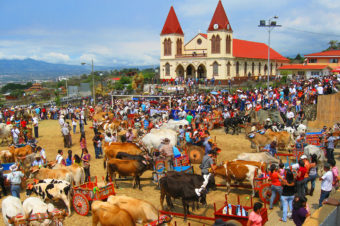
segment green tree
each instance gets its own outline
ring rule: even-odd
[[[338,48],[338,41],[336,40],[330,40],[328,44],[329,44],[329,46],[328,50],[334,50]]]

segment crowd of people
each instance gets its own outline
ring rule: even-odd
[[[29,140],[39,138],[39,120],[58,120],[64,147],[68,150],[66,159],[62,150],[58,150],[55,161],[66,166],[77,164],[84,166],[87,181],[90,176],[90,168],[91,156],[87,148],[85,126],[98,109],[102,112],[113,113],[113,120],[127,121],[126,132],[123,137],[128,142],[133,142],[137,137],[133,132],[133,128],[146,133],[153,128],[157,128],[171,118],[188,121],[188,125],[179,127],[178,135],[179,141],[205,147],[205,155],[200,166],[202,175],[208,175],[210,169],[214,170],[216,166],[214,162],[214,143],[211,139],[208,129],[208,121],[220,116],[221,120],[247,114],[251,111],[257,112],[261,109],[278,111],[286,125],[292,125],[294,121],[304,122],[304,106],[317,103],[317,96],[338,92],[336,87],[338,81],[336,76],[330,76],[320,79],[294,80],[288,85],[284,85],[267,89],[237,90],[233,93],[224,92],[212,93],[196,93],[176,94],[168,101],[158,101],[145,99],[131,100],[124,100],[116,99],[112,104],[108,101],[96,106],[78,106],[56,107],[32,106],[25,108],[16,107],[0,109],[0,122],[13,125],[11,132],[14,145],[26,144]],[[270,209],[273,208],[275,196],[280,194],[283,212],[282,221],[286,222],[288,218],[292,218],[296,225],[301,225],[310,212],[307,203],[306,195],[313,196],[318,168],[317,162],[314,155],[310,161],[303,154],[298,162],[299,168],[295,171],[286,170],[281,166],[272,165],[270,169],[271,187],[273,194],[270,201]],[[334,142],[340,138],[331,135],[326,138],[327,157],[328,163],[324,165],[324,174],[321,178],[321,191],[319,206],[327,199],[332,188],[338,188],[338,172],[334,158]],[[95,158],[103,158],[103,143],[118,142],[118,136],[117,131],[100,133],[101,123],[93,119],[92,124],[94,135],[92,139],[95,152]],[[173,157],[177,155],[176,146],[171,146],[169,139],[164,139],[161,146],[154,152],[155,158],[162,159],[166,162],[168,171],[173,168]],[[11,169],[12,173],[7,178],[10,182],[12,195],[19,197],[21,177],[23,177],[15,164]],[[38,147],[33,166],[44,166],[47,162],[46,155],[43,147]],[[76,143],[72,137],[78,130],[80,134],[79,144],[82,151],[81,156],[72,153],[71,147]],[[258,211],[261,207],[257,203],[250,218],[254,219],[251,225],[255,225],[258,220]],[[275,156],[275,145],[267,147]],[[110,121],[107,114],[102,122]],[[131,119],[130,115],[139,115]],[[311,188],[307,189],[310,182]],[[2,180],[0,175],[0,185]]]

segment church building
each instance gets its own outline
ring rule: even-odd
[[[210,79],[214,78],[216,81],[220,81],[225,84],[230,80],[245,80],[250,77],[266,76],[268,68],[268,48],[267,44],[237,39],[233,39],[233,30],[227,16],[221,0],[219,0],[218,4],[207,31],[207,33],[199,33],[187,43],[184,43],[184,33],[173,7],[171,7],[165,23],[161,33],[160,79],[174,79],[177,77],[187,78]],[[288,62],[288,59],[284,57],[274,50],[270,48],[270,75],[274,76],[278,73],[278,68]]]

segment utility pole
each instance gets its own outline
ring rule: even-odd
[[[274,16],[268,20],[268,24],[266,24],[266,20],[260,20],[260,25],[257,27],[264,27],[268,28],[268,57],[267,74],[267,90],[269,90],[269,80],[271,68],[270,61],[270,40],[271,42],[270,35],[272,30],[276,27],[281,27],[281,25],[277,25],[275,20],[274,22],[273,18],[274,19],[278,19],[278,16]]]

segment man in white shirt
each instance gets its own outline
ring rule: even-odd
[[[320,85],[318,85],[316,89],[317,89],[318,95],[323,95],[323,87]]]
[[[331,170],[330,169],[330,165],[329,163],[325,163],[324,166],[324,171],[325,171],[324,175],[320,178],[318,179],[322,181],[321,184],[321,192],[319,202],[319,207],[323,206],[322,205],[323,200],[328,198],[332,189],[333,175]]]
[[[12,172],[8,174],[6,179],[10,182],[11,186],[11,190],[12,196],[14,196],[20,198],[21,182],[21,177],[22,179],[25,175],[20,171],[18,171],[18,168],[17,163],[14,164],[9,167]]]
[[[18,144],[18,141],[20,132],[18,128],[16,127],[18,126],[14,126],[11,131],[13,139],[13,143],[16,144]]]
[[[290,127],[292,126],[293,120],[295,116],[291,109],[291,108],[287,111],[286,115],[287,121],[287,126]]]
[[[62,150],[58,150],[58,155],[57,153],[56,160],[57,164],[64,164],[65,165],[64,159],[63,156],[63,151]]]
[[[38,132],[38,116],[36,116],[38,115],[34,116],[32,120],[33,122],[34,130],[35,138],[38,138],[39,137]]]

